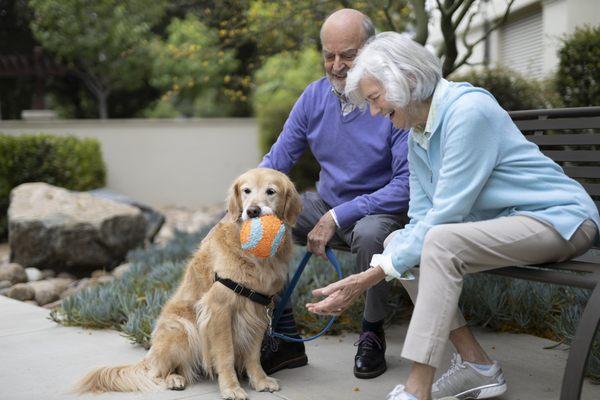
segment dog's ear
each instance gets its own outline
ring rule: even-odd
[[[236,180],[232,185],[229,190],[228,201],[228,209],[227,207],[229,219],[233,222],[239,222],[241,217],[242,209],[242,204],[240,194],[239,183],[240,182]]]
[[[293,183],[290,181],[286,184],[285,197],[285,203],[283,215],[286,223],[291,226],[294,226],[299,215],[302,210],[302,205],[301,198],[296,189]]]

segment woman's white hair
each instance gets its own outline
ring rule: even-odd
[[[363,78],[368,77],[379,81],[385,91],[385,99],[397,107],[403,108],[428,99],[433,93],[438,82],[442,77],[440,60],[424,47],[412,40],[408,35],[395,32],[382,32],[366,43],[355,60],[353,66],[347,75],[345,92],[348,99],[353,103],[359,105],[364,105],[365,100],[359,88],[359,83]]]

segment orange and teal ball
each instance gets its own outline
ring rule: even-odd
[[[286,228],[283,222],[276,215],[265,215],[260,217],[248,219],[243,224],[240,233],[240,239],[243,250],[259,258],[267,258],[275,255],[278,249],[284,240]]]

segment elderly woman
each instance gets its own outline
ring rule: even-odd
[[[383,254],[373,256],[370,269],[314,291],[316,296],[329,296],[319,302],[307,304],[308,311],[319,314],[340,314],[365,290],[384,279],[400,279],[415,304],[402,352],[403,357],[414,361],[406,385],[399,385],[389,394],[392,399],[426,400],[452,396],[464,398],[485,398],[497,396],[507,389],[499,364],[491,360],[471,334],[458,308],[464,275],[512,265],[526,265],[567,260],[586,252],[596,239],[600,218],[593,202],[580,184],[566,176],[558,165],[541,153],[536,145],[527,141],[489,92],[466,83],[450,82],[442,78],[440,61],[423,47],[404,35],[389,32],[379,34],[361,52],[347,78],[346,94],[355,102],[369,102],[371,114],[387,116],[397,128],[412,129],[409,144],[410,187],[409,224],[388,236]],[[433,384],[435,369],[439,367],[449,338],[458,352],[450,369]]]

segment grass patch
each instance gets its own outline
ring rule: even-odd
[[[179,282],[187,261],[211,227],[207,227],[194,234],[176,232],[174,238],[163,247],[155,246],[130,252],[127,257],[132,266],[124,276],[111,282],[86,289],[64,300],[61,306],[51,312],[51,318],[62,325],[116,329],[133,342],[148,347],[153,325],[162,307]],[[572,340],[578,322],[590,294],[587,290],[520,280],[485,274],[466,275],[461,302],[461,308],[471,324],[485,326],[495,330],[531,334],[567,343]],[[325,286],[337,279],[333,268],[325,261],[317,257],[312,257],[301,278],[292,298],[296,320],[299,328],[304,335],[316,334],[325,326],[328,318],[315,316],[307,312],[304,306],[307,302],[314,301],[311,291],[316,288]],[[329,334],[359,331],[364,305],[364,295],[337,319]],[[406,320],[410,315],[410,300],[397,281],[392,287],[390,299],[394,301],[388,323]],[[600,383],[600,339],[596,338],[588,364],[587,375],[596,383]],[[336,252],[345,277],[355,271],[355,255],[343,252]],[[303,255],[304,249],[297,246],[291,266],[290,275],[294,272]]]

